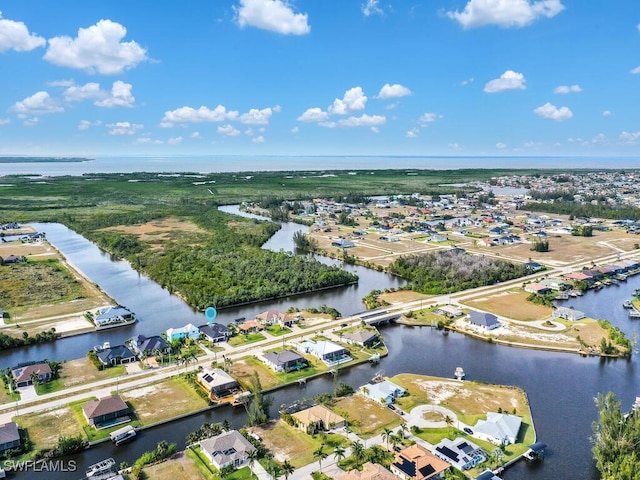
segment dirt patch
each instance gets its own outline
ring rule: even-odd
[[[257,361],[253,359],[246,358],[234,361],[231,367],[231,375],[239,381],[242,384],[247,388],[251,383],[251,379],[256,371],[257,372],[262,386],[264,389],[274,387],[280,383],[270,369]]]
[[[401,290],[396,292],[382,293],[380,296],[381,299],[389,303],[394,304],[403,303],[413,301],[422,300],[426,300],[432,297],[431,295],[427,295],[423,294],[410,290]]]
[[[82,385],[89,384],[93,382],[125,374],[123,366],[118,366],[102,370],[97,370],[87,357],[64,362],[61,366],[60,371],[60,377],[65,388],[71,387],[77,385]]]
[[[275,460],[281,462],[288,460],[297,468],[301,467],[314,461],[312,452],[320,446],[320,442],[311,436],[287,424],[281,420],[271,421],[264,425],[252,428],[263,440],[264,444],[274,455]]]

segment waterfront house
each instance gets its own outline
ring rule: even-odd
[[[291,327],[295,323],[295,319],[286,314],[276,310],[268,310],[257,315],[256,317],[262,324],[267,325],[279,325],[283,327]]]
[[[52,378],[52,372],[50,366],[45,362],[32,362],[20,364],[12,369],[12,373],[16,387],[23,387],[33,385],[33,380],[36,376],[39,383],[44,383],[50,381]]]
[[[500,327],[500,324],[495,314],[484,312],[472,311],[469,315],[469,321],[471,324],[484,330],[491,330]]]
[[[478,420],[474,428],[474,435],[479,438],[493,443],[497,445],[506,445],[516,443],[522,422],[522,418],[515,415],[491,412],[487,412],[487,420]]]
[[[211,400],[216,401],[221,398],[228,397],[241,392],[241,388],[238,382],[233,377],[222,370],[217,368],[215,369],[205,369],[197,375],[196,382],[207,391]]]
[[[296,344],[296,349],[303,354],[312,354],[329,366],[333,366],[348,362],[352,360],[349,350],[331,341],[323,340],[314,341],[312,340],[306,340]]]
[[[278,352],[269,352],[262,355],[262,361],[275,372],[286,372],[295,371],[308,367],[308,361],[302,356],[291,350],[285,349]]]
[[[382,465],[381,465],[368,462],[363,465],[362,471],[355,469],[337,475],[335,480],[397,480],[397,477]]]
[[[137,359],[136,355],[125,345],[118,345],[106,348],[97,352],[97,357],[104,366],[109,366],[135,362]]]
[[[12,421],[4,424],[0,425],[0,453],[2,453],[9,449],[16,448],[20,446],[21,442],[20,435],[18,427],[16,423]]]
[[[487,469],[478,476],[475,480],[502,480],[498,476],[493,473],[493,471]]]
[[[396,475],[402,479],[407,480],[439,480],[443,478],[443,474],[452,466],[434,455],[422,445],[414,444],[395,453],[395,457],[390,466],[390,470]]]
[[[592,277],[589,275],[587,275],[582,272],[574,272],[563,275],[563,279],[573,283],[577,282],[584,281],[588,283],[592,283],[593,281]]]
[[[557,318],[574,321],[579,320],[586,317],[585,313],[581,311],[577,310],[573,308],[561,307],[556,307],[552,313],[552,318]]]
[[[459,470],[465,470],[476,467],[479,464],[487,460],[487,454],[478,446],[472,442],[463,438],[459,437],[454,440],[445,437],[439,443],[435,445],[434,453],[435,455],[451,464]]]
[[[210,324],[199,326],[200,333],[207,339],[213,343],[224,342],[228,340],[232,333],[230,329],[225,325],[218,323],[210,323]]]
[[[116,395],[113,395],[99,399],[92,400],[81,406],[84,416],[89,424],[99,429],[130,421],[130,409],[120,396]]]
[[[255,447],[241,434],[236,430],[230,430],[219,435],[200,441],[199,444],[202,452],[215,468],[220,470],[227,466],[231,466],[236,469],[249,464],[249,453],[254,451]]]
[[[551,292],[551,288],[541,283],[532,282],[527,284],[524,287],[525,292],[527,292],[537,294],[544,294],[549,293]]]
[[[259,322],[255,320],[248,320],[238,325],[238,329],[244,333],[245,334],[246,334],[253,331],[254,332],[258,332],[264,330],[264,326]]]
[[[346,340],[347,343],[359,345],[365,347],[371,347],[379,342],[377,332],[372,330],[358,330],[351,333],[346,333],[342,334],[342,338]]]
[[[444,305],[434,309],[433,312],[438,315],[444,316],[448,318],[453,318],[458,317],[463,315],[463,312],[459,309],[451,305]]]
[[[559,278],[551,277],[550,278],[546,278],[540,281],[541,284],[547,286],[552,290],[557,291],[563,291],[571,287],[566,283]]]
[[[118,324],[131,322],[135,319],[135,315],[130,311],[124,307],[120,306],[113,307],[107,307],[100,310],[98,312],[94,317],[94,322],[97,328]]]
[[[318,431],[324,431],[335,428],[340,428],[346,426],[346,420],[342,417],[323,405],[316,405],[292,414],[294,420],[297,427],[305,432],[314,433]]]
[[[381,403],[390,404],[394,403],[396,399],[403,396],[406,391],[401,387],[386,379],[381,381],[372,381],[362,386],[358,390],[361,394],[371,399]]]
[[[17,263],[26,261],[26,257],[25,256],[7,255],[9,256],[3,258],[2,264],[5,265],[15,264]]]
[[[127,342],[131,350],[137,355],[148,355],[165,354],[169,352],[169,349],[166,342],[161,336],[155,336],[147,337],[141,334],[134,337]]]
[[[171,328],[167,329],[165,333],[168,342],[170,343],[176,340],[187,339],[197,340],[200,334],[200,330],[195,326],[190,323],[180,328]]]

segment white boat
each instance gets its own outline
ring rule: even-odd
[[[113,443],[117,446],[132,440],[136,435],[136,430],[131,426],[129,425],[114,431],[110,433],[110,437]]]
[[[465,378],[465,373],[462,367],[457,367],[454,374],[455,378],[459,380],[464,380]]]
[[[112,458],[108,458],[88,467],[85,473],[87,478],[98,477],[110,472],[113,472],[116,466],[116,461]]]
[[[630,300],[625,300],[623,303],[623,307],[626,309],[632,309],[633,307],[632,301]]]

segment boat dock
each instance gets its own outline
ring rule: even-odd
[[[523,454],[523,458],[528,461],[538,461],[544,459],[544,453],[547,447],[546,443],[540,442],[535,442],[534,444],[530,445],[528,450]]]
[[[111,431],[110,437],[113,443],[117,446],[132,440],[136,435],[136,431],[132,426],[128,425],[112,432]]]
[[[640,318],[640,311],[639,311],[634,308],[633,308],[631,309],[630,309],[628,314],[629,316],[629,318]]]

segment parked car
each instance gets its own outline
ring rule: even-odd
[[[474,435],[472,434],[474,433],[472,429],[468,427],[464,427],[463,430],[466,433],[470,435]]]
[[[396,408],[393,404],[389,404],[386,406],[390,409],[395,411],[396,409]]]

